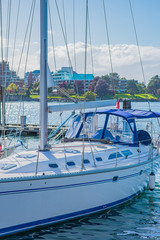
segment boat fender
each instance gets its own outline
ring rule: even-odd
[[[151,172],[149,176],[149,188],[152,192],[155,188],[155,176],[154,172]]]

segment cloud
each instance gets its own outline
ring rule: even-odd
[[[142,72],[138,50],[136,45],[119,44],[110,46],[112,63],[113,67],[113,71],[118,73],[121,77],[125,77],[129,79],[136,79],[143,82]],[[109,54],[108,45],[103,44],[101,45],[92,45],[92,52],[93,60],[91,57],[91,48],[88,44],[87,49],[87,73],[93,73],[100,76],[111,72],[111,64]],[[159,75],[160,63],[160,48],[151,46],[140,46],[140,50],[146,81],[147,83],[151,77],[157,74]],[[85,51],[85,46],[83,42],[77,42],[75,46],[76,56],[76,71],[79,73],[84,73]],[[56,66],[57,70],[64,66],[70,66],[67,54],[66,46],[55,46]],[[37,50],[38,43],[32,43],[30,49],[33,51],[30,51],[28,61],[27,67],[27,71],[31,71],[39,68],[39,50]],[[54,66],[53,49],[50,45],[48,50],[48,57],[50,68],[51,70],[55,70]],[[74,44],[68,44],[69,54],[74,70],[75,70],[74,57]],[[17,48],[15,59],[15,64],[18,65],[18,59],[20,56],[20,52]],[[25,61],[23,58],[22,65],[24,68]],[[23,71],[19,72],[22,76]],[[92,60],[93,62],[93,70],[92,67]]]

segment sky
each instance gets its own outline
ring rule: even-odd
[[[160,75],[160,29],[159,25],[160,19],[160,0],[130,0],[132,7],[142,62],[143,66],[145,79],[143,78],[137,44],[131,12],[129,0],[104,0],[105,5],[112,61],[113,71],[118,73],[122,77],[143,81],[147,84],[150,79],[157,74]],[[24,49],[22,55],[23,44],[31,7],[33,0],[20,0],[20,5],[19,20],[17,26],[16,42],[15,39],[16,23],[19,0],[2,0],[2,37],[0,34],[0,39],[3,39],[3,55],[4,59],[9,61],[10,67],[17,72],[23,78],[25,71],[31,71],[39,68],[40,45],[39,41],[40,37],[40,5],[39,7],[40,0],[36,0],[30,42],[29,39],[29,32],[31,28],[31,23],[29,29],[26,40]],[[90,33],[88,29],[87,62],[87,73],[94,73],[95,76],[101,76],[111,72],[111,65],[108,48],[108,44],[103,5],[103,0],[88,0],[88,6]],[[74,69],[79,73],[84,73],[85,69],[84,63],[85,55],[85,30],[86,0],[57,0],[58,7],[62,23],[64,30],[64,15],[66,22],[66,37],[72,65]],[[61,26],[56,7],[55,0],[49,0],[55,51],[56,63],[56,71],[62,67],[70,65],[68,60],[66,48]],[[48,18],[48,60],[51,71],[55,71],[50,22]],[[10,26],[9,37],[8,60],[6,51],[7,39],[6,35],[7,23],[8,2],[11,2]],[[73,23],[73,2],[75,6],[75,46],[74,44]],[[76,54],[76,66],[74,60],[74,45]],[[2,50],[0,56],[2,60]],[[28,59],[26,57],[28,50]]]

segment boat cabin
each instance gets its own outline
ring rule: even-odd
[[[65,138],[69,140],[81,140],[100,141],[102,142],[108,140],[108,142],[114,143],[134,145],[139,145],[139,143],[144,145],[148,145],[152,142],[151,138],[151,134],[147,128],[148,124],[147,119],[158,118],[160,117],[160,114],[155,112],[135,110],[109,109],[110,110],[105,110],[91,111],[84,114],[76,115],[71,126],[66,134]],[[136,124],[136,120],[141,120],[141,124]]]

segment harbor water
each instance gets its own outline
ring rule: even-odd
[[[20,234],[11,236],[4,239],[15,240],[25,239],[30,240],[32,239],[37,240],[41,239],[48,240],[128,240],[149,239],[153,240],[160,239],[160,168],[156,174],[156,188],[152,192],[148,189],[127,203],[121,205],[99,213],[63,223],[62,223],[41,228]],[[7,123],[20,123],[20,117],[23,113],[23,104],[19,102],[11,102],[7,104],[7,112],[6,117]],[[24,113],[27,117],[27,123],[39,124],[39,102],[24,102]],[[150,105],[146,102],[132,102],[132,109],[137,109],[150,110],[160,112],[160,102],[151,102]],[[70,113],[57,114],[49,114],[49,124],[56,124],[58,125],[70,115]],[[28,145],[29,148],[38,148],[39,141],[38,137],[27,137],[23,137],[24,143]],[[157,131],[160,130],[157,125],[156,124]],[[85,199],[85,196],[81,197]]]

